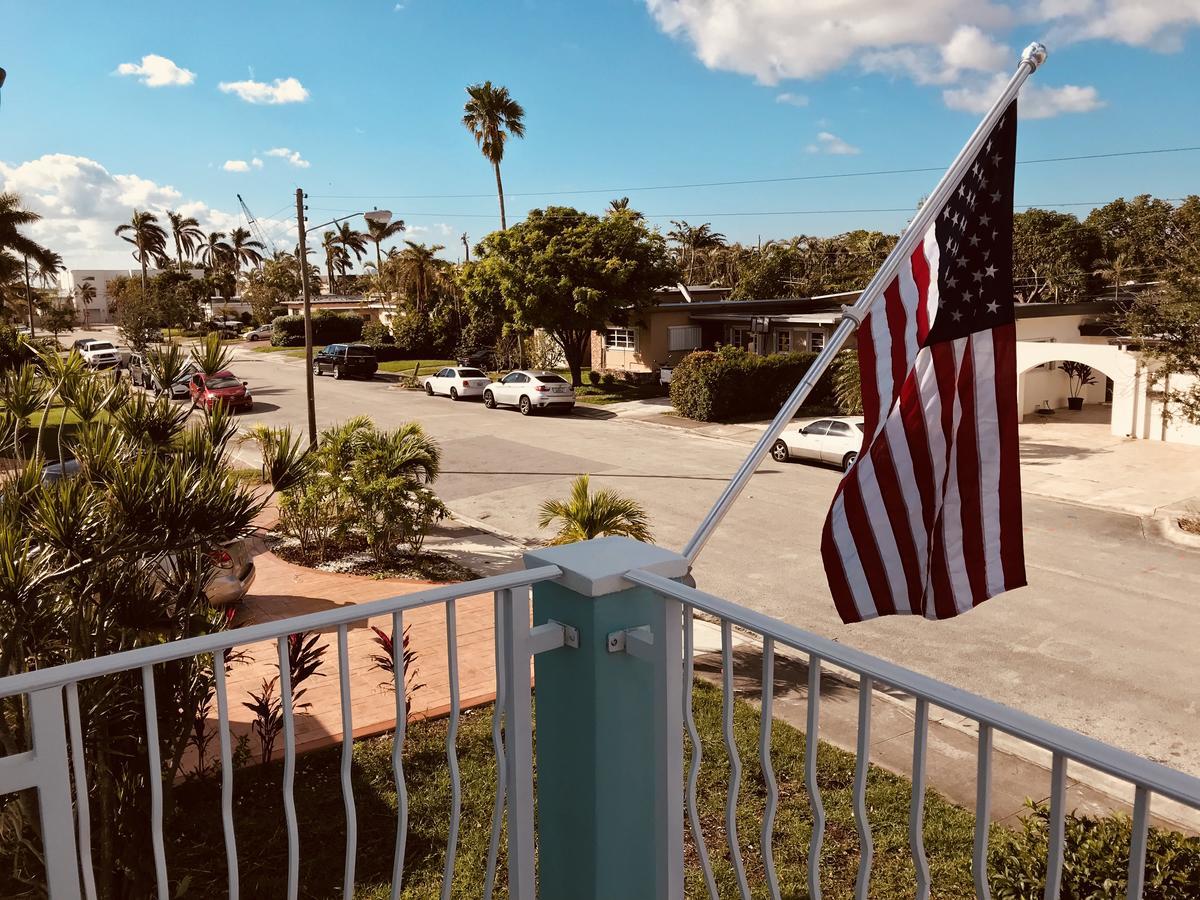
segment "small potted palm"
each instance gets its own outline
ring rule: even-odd
[[[1092,368],[1085,364],[1073,361],[1064,361],[1061,366],[1063,372],[1068,376],[1069,386],[1068,409],[1076,411],[1082,410],[1083,405],[1082,389],[1086,386],[1092,385],[1096,383]]]

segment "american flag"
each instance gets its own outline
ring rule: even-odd
[[[857,331],[865,429],[862,452],[839,486],[823,528],[822,555],[835,605],[845,623],[897,613],[941,619],[957,616],[996,594],[1025,585],[1021,513],[1012,268],[1012,215],[1017,110],[1015,99],[1003,114],[954,191]]]

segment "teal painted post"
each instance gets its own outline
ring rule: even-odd
[[[671,578],[686,575],[687,563],[677,554],[624,538],[604,538],[525,554],[528,566],[554,564],[564,571],[560,580],[533,587],[533,625],[553,620],[578,628],[579,649],[562,648],[535,656],[538,865],[538,894],[541,900],[682,899],[683,834],[682,771],[682,621],[680,604],[620,578],[624,572],[642,568]],[[638,644],[639,654],[609,650],[609,636],[648,625],[653,645]]]

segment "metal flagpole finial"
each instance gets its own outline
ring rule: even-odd
[[[1048,53],[1047,49],[1044,44],[1037,42],[1033,42],[1026,47],[1022,54],[1022,60],[1031,64],[1031,71],[1036,71],[1046,60]]]

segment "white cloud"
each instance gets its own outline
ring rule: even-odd
[[[251,168],[260,169],[263,167],[263,161],[258,158],[254,158],[249,161],[243,160],[226,160],[222,167],[225,171],[241,173],[248,172]]]
[[[294,167],[301,168],[310,168],[310,162],[302,158],[300,153],[285,147],[277,147],[266,151],[267,156],[283,158]]]
[[[247,103],[274,105],[303,102],[309,98],[309,92],[295,76],[282,79],[276,79],[270,84],[253,80],[248,80],[233,82],[221,82],[218,87],[222,92],[234,94]]]
[[[806,107],[809,103],[809,99],[807,96],[790,92],[782,92],[777,95],[775,99],[777,103],[785,104],[800,107]]]
[[[993,72],[1005,68],[1007,63],[1016,59],[1009,48],[994,41],[979,28],[972,26],[963,26],[956,29],[939,48],[909,46],[865,53],[860,62],[867,71],[887,72],[906,75],[919,84],[953,84],[966,72],[976,71]]]
[[[1049,118],[1066,113],[1084,113],[1102,108],[1105,104],[1094,87],[1070,85],[1055,87],[1026,82],[1021,91],[1018,103],[1019,117],[1026,119],[1038,119]],[[949,108],[980,114],[988,110],[1008,79],[1003,75],[996,75],[990,80],[969,86],[944,90],[943,100]]]
[[[1079,0],[1036,0],[1027,12],[1030,17],[1054,26],[1046,37],[1052,44],[1093,39],[1105,39],[1166,52],[1176,52],[1182,49],[1184,33],[1191,27],[1200,26],[1200,3],[1192,0]]]
[[[177,189],[134,174],[111,174],[100,162],[84,157],[61,154],[49,154],[17,164],[0,163],[0,190],[18,193],[26,205],[44,217],[26,230],[32,238],[62,254],[68,268],[126,268],[136,265],[130,256],[128,246],[112,233],[117,225],[129,220],[134,208],[156,212],[163,222],[169,208],[197,217],[205,230],[229,230],[245,223],[241,215],[211,208],[202,201],[187,198]],[[285,220],[258,220],[270,238],[292,247],[295,242],[294,228]]]
[[[806,148],[808,152],[835,155],[856,155],[861,152],[860,148],[853,146],[830,132],[823,131],[818,133],[815,143],[809,144]]]
[[[139,63],[121,63],[115,73],[124,76],[137,76],[142,84],[152,87],[175,86],[184,86],[194,83],[195,73],[179,66],[168,58],[155,54],[144,55]]]

